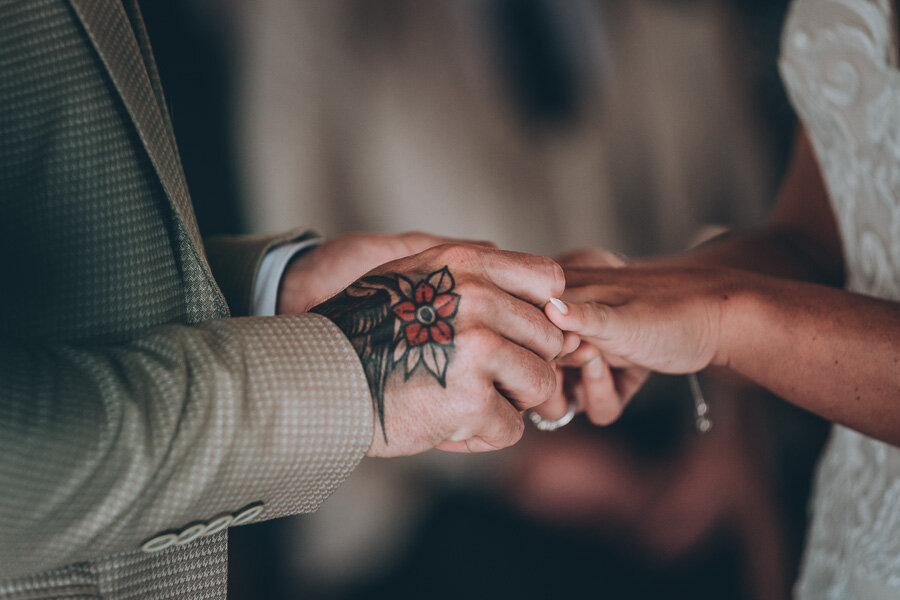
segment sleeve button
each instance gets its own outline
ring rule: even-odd
[[[261,502],[256,504],[251,505],[243,509],[236,514],[231,524],[232,526],[243,525],[257,518],[264,510],[264,506]]]
[[[175,545],[180,546],[190,543],[203,535],[207,529],[207,525],[204,523],[196,523],[189,526],[180,532],[175,542]]]
[[[175,544],[178,537],[175,533],[169,533],[154,537],[147,541],[141,546],[141,550],[147,553],[159,552],[168,548]]]
[[[234,517],[229,514],[225,514],[212,519],[207,526],[204,535],[207,536],[212,535],[229,527],[234,522]]]

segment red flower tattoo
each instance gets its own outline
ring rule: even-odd
[[[391,307],[397,318],[396,344],[393,355],[394,365],[405,360],[405,377],[409,377],[421,363],[444,386],[448,358],[447,351],[453,344],[454,332],[450,321],[457,313],[460,300],[459,294],[453,293],[455,282],[448,269],[445,267],[432,273],[417,284],[402,276],[398,276],[398,288],[402,299]]]

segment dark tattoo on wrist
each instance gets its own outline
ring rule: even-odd
[[[446,386],[446,374],[454,339],[453,320],[458,311],[460,296],[454,292],[455,280],[446,266],[415,282],[400,274],[389,274],[363,277],[337,296],[310,310],[328,317],[347,335],[360,357],[370,386],[386,443],[384,391],[389,374],[402,365],[406,382],[423,364],[425,371],[437,380],[441,386]]]

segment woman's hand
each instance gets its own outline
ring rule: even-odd
[[[567,291],[559,308],[552,303],[547,305],[546,312],[551,321],[565,331],[573,332],[596,347],[612,365],[620,363],[672,374],[696,372],[712,364],[727,364],[722,324],[737,294],[753,275],[733,270],[712,268],[650,267],[645,266],[614,269],[567,269]]]
[[[713,363],[727,364],[723,341],[723,320],[733,304],[735,294],[752,274],[726,269],[669,267],[584,268],[566,265],[567,290],[558,306],[549,302],[545,310],[551,321],[570,335],[574,333],[580,337],[581,344],[575,352],[557,362],[564,367],[581,367],[577,370],[566,369],[566,388],[580,410],[584,410],[593,424],[604,425],[616,421],[632,397],[642,386],[651,370],[669,373],[688,373],[698,371]],[[549,407],[542,407],[541,414],[551,411]]]
[[[608,364],[622,363],[673,374],[696,372],[708,366],[724,366],[811,412],[880,440],[900,446],[900,370],[900,303],[828,287],[722,267],[650,264],[616,269],[567,269],[567,288],[562,311],[549,302],[544,310],[552,323],[597,347]],[[603,406],[616,408],[608,399]]]
[[[646,381],[649,371],[612,357],[604,357],[598,347],[574,333],[568,332],[565,337],[564,350],[557,362],[560,378],[564,381],[559,389],[565,389],[568,399],[560,394],[536,409],[546,419],[557,419],[567,411],[567,401],[574,402],[579,412],[585,412],[590,421],[598,425],[608,425],[617,419],[628,402]],[[616,268],[626,265],[619,255],[599,248],[585,248],[569,252],[556,258],[557,262],[568,270],[579,269],[586,270]]]

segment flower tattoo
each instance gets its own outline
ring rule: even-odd
[[[361,359],[372,393],[385,441],[387,437],[384,425],[384,390],[389,374],[402,364],[404,369],[404,381],[408,380],[420,365],[444,387],[454,336],[452,322],[457,313],[461,299],[459,294],[454,293],[455,280],[446,266],[417,282],[398,274],[375,275],[363,277],[337,296],[315,307],[310,311],[328,317],[347,335]]]
[[[455,282],[446,267],[433,273],[414,287],[411,281],[402,276],[398,276],[398,283],[403,299],[391,308],[401,323],[393,353],[394,364],[405,362],[405,378],[409,378],[418,366],[423,362],[430,373],[444,386],[448,357],[447,351],[453,344],[454,331],[450,322],[457,312],[460,296],[452,292]]]

